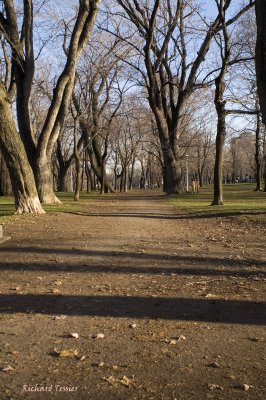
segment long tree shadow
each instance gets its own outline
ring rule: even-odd
[[[157,219],[164,220],[186,220],[203,219],[220,218],[224,218],[240,216],[251,216],[266,215],[266,212],[254,211],[248,211],[244,212],[240,211],[230,211],[218,212],[214,211],[210,213],[206,213],[206,212],[190,214],[188,213],[180,213],[176,214],[172,213],[162,213],[140,212],[135,211],[133,212],[128,211],[120,212],[122,211],[106,212],[98,211],[92,212],[66,211],[64,212],[68,214],[72,214],[77,216],[94,217],[122,218],[120,217],[130,218]]]
[[[46,295],[36,295],[30,294],[10,295],[0,294],[0,312],[8,314],[21,313],[62,314],[76,316],[92,316],[126,318],[141,318],[171,320],[179,320],[209,322],[235,324],[266,325],[266,310],[265,303],[258,303],[249,301],[215,300],[184,298],[167,298],[159,297],[155,298],[143,297],[101,296]]]
[[[99,195],[97,198],[97,202],[102,202],[106,203],[114,201],[133,201],[135,202],[142,201],[140,202],[147,201],[151,202],[156,201],[165,201],[168,197],[169,196],[164,193],[160,193],[160,194],[156,193],[152,194],[153,193],[147,194],[145,193],[133,194],[130,192],[126,192],[122,193],[108,194],[108,196],[100,197]]]
[[[172,262],[180,262],[197,263],[206,266],[217,266],[221,265],[232,266],[240,266],[251,265],[265,267],[266,263],[263,261],[255,259],[235,259],[223,257],[215,257],[196,256],[170,255],[166,253],[157,253],[124,251],[95,249],[95,250],[80,248],[65,248],[55,247],[53,248],[49,247],[45,248],[41,247],[31,247],[27,246],[23,247],[15,247],[10,245],[0,246],[0,252],[28,253],[54,255],[58,255],[83,256],[95,258],[109,257],[113,259],[129,259],[145,261]]]
[[[228,277],[232,277],[252,279],[258,279],[258,277],[262,279],[266,278],[266,271],[256,269],[256,270],[224,269],[226,268],[221,269],[207,268],[166,266],[152,266],[143,264],[140,266],[134,266],[125,264],[121,265],[120,261],[117,265],[115,263],[99,264],[94,264],[93,262],[80,263],[69,262],[59,263],[55,263],[51,261],[50,263],[44,262],[26,263],[22,262],[6,263],[0,263],[0,270],[5,271],[28,271],[63,272],[82,273],[129,274],[152,275],[165,275],[171,276],[175,275],[180,276],[205,276]]]

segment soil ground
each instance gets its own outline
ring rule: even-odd
[[[10,240],[0,244],[0,300],[1,314],[0,337],[1,342],[0,353],[1,400],[36,399],[126,400],[130,399],[165,400],[237,399],[266,400],[265,309],[265,225],[229,217],[193,217],[176,208],[162,194],[143,195],[114,195],[91,201],[83,212],[50,214],[18,220],[5,226],[5,235],[11,236]]]

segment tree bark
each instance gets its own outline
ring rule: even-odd
[[[12,66],[14,70],[17,83],[17,96],[16,100],[17,108],[17,117],[20,134],[26,150],[28,159],[33,167],[38,192],[40,200],[45,203],[60,203],[53,191],[53,177],[51,169],[51,160],[54,146],[64,122],[73,90],[74,84],[76,66],[77,62],[89,39],[90,35],[97,13],[100,2],[100,0],[80,0],[74,25],[69,44],[65,66],[57,81],[49,109],[37,143],[32,127],[30,108],[30,97],[35,63],[34,54],[33,31],[33,4],[32,0],[23,1],[23,18],[21,33],[19,33],[19,25],[14,6],[13,1],[8,0],[4,0],[5,14],[0,11],[0,29],[10,46],[12,51]]]
[[[255,3],[256,16],[257,26],[257,35],[255,57],[256,69],[257,85],[260,104],[262,115],[262,120],[265,126],[266,124],[266,28],[266,4],[265,0],[256,0]]]
[[[255,191],[262,191],[262,160],[261,153],[260,136],[261,131],[260,126],[260,117],[258,112],[257,117],[256,137],[256,150],[255,154],[256,168],[256,186]]]
[[[69,176],[69,170],[73,160],[73,159],[72,155],[69,159],[66,160],[64,159],[61,147],[60,139],[58,139],[57,142],[56,156],[58,165],[58,188],[57,188],[59,192],[64,192],[71,191],[70,187]]]
[[[69,171],[71,164],[66,164],[64,165],[59,167],[58,176],[58,191],[61,192],[67,192],[71,190],[70,188],[69,177]]]
[[[224,147],[225,137],[226,133],[225,118],[225,108],[224,101],[220,103],[216,103],[216,109],[218,118],[217,127],[216,146],[216,150],[214,170],[214,195],[212,205],[223,205],[223,187],[222,183],[223,171]]]
[[[108,190],[111,193],[115,193],[115,191],[108,179],[105,169],[102,171],[102,165],[97,163],[97,160],[94,153],[92,149],[88,149],[88,151],[90,159],[91,166],[93,170],[94,173],[98,179],[100,183],[103,181],[105,186]],[[102,176],[102,172],[104,173],[103,179]]]
[[[8,196],[12,195],[12,188],[9,173],[3,156],[0,151],[0,196]]]
[[[51,166],[51,159],[47,158],[44,153],[43,156],[38,158],[38,162],[36,162],[34,171],[35,179],[39,197],[42,203],[47,204],[60,204],[61,202],[57,197],[54,192],[53,187],[53,176]]]
[[[215,97],[214,101],[218,119],[217,124],[216,149],[214,171],[214,196],[211,205],[223,205],[223,188],[222,184],[223,178],[223,167],[224,151],[224,147],[226,132],[226,122],[225,124],[226,115],[224,95],[225,89],[225,79],[226,73],[229,67],[230,53],[230,46],[229,37],[225,22],[225,14],[226,8],[224,1],[220,0],[220,4],[219,11],[222,24],[222,28],[223,36],[224,43],[220,42],[220,50],[222,59],[222,63],[221,70],[218,76],[215,81]]]
[[[162,148],[162,152],[164,161],[164,191],[168,194],[179,194],[183,192],[182,179],[181,168],[181,164],[173,153],[172,149],[169,145],[165,146],[163,144]]]
[[[264,142],[263,147],[263,170],[264,186],[264,192],[266,192],[266,142]]]
[[[3,84],[0,82],[0,124],[1,128],[0,133],[0,148],[8,168],[12,184],[13,193],[15,200],[16,214],[31,213],[41,214],[45,212],[41,206],[36,188],[33,172],[29,163],[26,152],[21,139],[16,129],[11,109],[11,105],[8,101],[8,96]]]
[[[82,169],[80,163],[80,153],[78,147],[78,140],[77,136],[78,134],[77,123],[77,118],[74,118],[74,155],[76,171],[75,191],[74,196],[74,201],[79,201],[81,185],[81,181]]]
[[[82,173],[82,169],[80,163],[80,159],[75,159],[76,173],[75,189],[74,196],[74,201],[79,201],[80,195]]]

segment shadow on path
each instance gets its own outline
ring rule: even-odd
[[[180,262],[198,263],[205,266],[216,266],[220,265],[233,266],[248,266],[252,265],[265,267],[266,263],[263,261],[255,259],[236,259],[216,257],[192,256],[174,255],[170,255],[166,253],[150,253],[146,251],[144,253],[140,252],[125,251],[107,250],[97,249],[93,250],[81,248],[56,248],[58,247],[50,248],[32,247],[28,246],[26,247],[15,247],[11,245],[1,246],[0,248],[0,252],[28,253],[52,255],[68,255],[76,257],[79,256],[83,257],[83,256],[95,258],[108,257],[112,257],[112,262],[116,259],[130,259],[144,261]],[[6,268],[6,263],[0,263],[0,269]],[[26,264],[24,268],[27,268]],[[108,264],[106,266],[108,269]]]
[[[181,213],[177,214],[171,213],[162,213],[140,212],[121,212],[115,211],[111,213],[109,212],[82,212],[66,211],[65,213],[74,215],[79,216],[92,217],[125,218],[138,218],[149,219],[172,220],[187,220],[202,219],[219,218],[223,218],[239,216],[251,216],[266,215],[265,212],[250,211],[244,212],[231,212],[231,211],[207,213],[204,211],[201,215],[200,213],[194,214],[188,214]]]
[[[156,266],[158,267],[142,264],[141,266],[121,265],[121,260],[118,265],[112,263],[112,266],[108,263],[101,265],[95,265],[92,261],[91,263],[87,262],[82,264],[72,262],[56,263],[51,261],[48,263],[41,262],[31,263],[18,262],[12,263],[0,263],[0,270],[5,271],[31,271],[60,272],[85,273],[89,274],[93,273],[106,274],[121,274],[160,275],[164,274],[170,276],[174,275],[181,276],[207,276],[247,278],[260,278],[262,279],[266,277],[266,272],[262,270],[248,270],[250,271],[236,269],[232,270],[227,268],[219,269],[219,265],[216,269],[212,268],[204,268],[188,267],[184,266],[180,267],[172,266]]]
[[[8,295],[0,294],[0,312],[12,314],[15,313],[26,313],[59,314],[79,316],[90,316],[136,318],[141,318],[171,320],[180,320],[210,322],[237,324],[266,325],[266,312],[265,303],[259,303],[247,301],[219,300],[215,300],[184,298],[166,298],[160,297],[156,298],[142,297],[104,296],[83,296],[61,295]]]

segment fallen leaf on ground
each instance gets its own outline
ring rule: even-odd
[[[219,386],[221,385],[213,384],[208,384],[208,389],[211,390],[223,390],[223,387]]]
[[[119,383],[125,386],[129,387],[129,386],[134,384],[134,377],[133,379],[129,379],[127,376],[123,376],[123,378],[122,379],[118,379],[111,375],[110,377],[106,378],[104,376],[103,380],[106,381],[113,386],[113,385],[117,385],[115,384]]]
[[[69,337],[76,338],[76,339],[79,338],[79,334],[77,333],[71,333],[70,332]]]
[[[251,388],[253,387],[253,386],[246,384],[240,384],[235,386],[234,387],[234,388],[245,391],[247,391]]]
[[[115,384],[117,381],[114,376],[111,375],[110,377],[106,378],[104,376],[103,380],[108,382],[109,384],[114,385],[115,385]]]
[[[56,350],[56,354],[60,357],[70,357],[77,356],[79,352],[77,349],[63,349],[65,350],[57,351]]]
[[[251,341],[255,342],[264,341],[264,338],[254,337],[255,338],[250,338],[250,342]]]
[[[13,368],[9,365],[1,370],[4,372],[9,372],[14,371],[14,368]]]
[[[102,339],[106,336],[102,333],[98,333],[98,334],[92,336],[93,339]]]
[[[179,335],[181,336],[177,337],[177,341],[186,340],[186,337],[183,335]]]
[[[104,366],[104,362],[100,362],[96,365],[99,367],[103,367]]]
[[[62,316],[54,316],[53,319],[56,320],[62,320],[66,318],[68,316],[64,315],[60,315]]]
[[[119,382],[125,386],[129,387],[129,386],[133,384],[134,382],[133,380],[128,378],[127,376],[123,376],[123,377]]]

